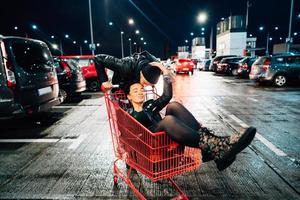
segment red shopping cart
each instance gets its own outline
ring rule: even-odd
[[[179,194],[178,199],[188,199],[186,195],[173,180],[172,177],[199,168],[201,163],[200,149],[181,146],[170,139],[165,132],[161,132],[153,133],[146,128],[125,111],[128,109],[129,104],[125,94],[122,92],[117,92],[113,93],[105,93],[105,99],[113,144],[116,159],[114,162],[114,184],[118,185],[118,177],[122,178],[123,180],[133,191],[140,199],[146,199],[143,195],[134,185],[130,178],[131,171],[134,169],[149,178],[151,181],[156,182],[165,179],[167,179]],[[130,169],[126,172],[123,172],[117,165],[118,161],[124,161]],[[151,92],[149,94],[155,96],[155,93]]]

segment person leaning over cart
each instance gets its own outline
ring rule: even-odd
[[[128,84],[125,88],[125,92],[129,101],[132,103],[133,108],[128,110],[129,114],[130,114],[148,129],[153,132],[165,131],[169,136],[173,140],[181,145],[198,148],[201,148],[203,162],[214,160],[217,167],[220,171],[225,169],[232,164],[235,159],[237,154],[247,147],[253,139],[257,130],[252,127],[247,128],[242,134],[234,134],[231,136],[217,136],[211,131],[204,127],[202,127],[192,114],[181,104],[177,102],[173,102],[169,103],[172,97],[172,79],[166,71],[163,76],[163,94],[157,99],[144,102],[145,98],[143,85],[138,82]],[[166,105],[167,105],[165,116],[163,119],[159,113]]]
[[[135,81],[140,83],[144,86],[152,86],[157,83],[162,71],[167,69],[165,67],[159,64],[159,60],[148,52],[144,51],[145,52],[134,54],[131,56],[120,59],[109,55],[104,54],[100,54],[96,55],[94,59],[99,81],[102,85],[101,88],[106,91],[111,89],[113,86],[113,84],[118,84],[120,89],[124,89],[124,86],[130,82]],[[107,75],[105,71],[105,68],[109,69],[113,71],[113,75],[112,80],[109,80]]]

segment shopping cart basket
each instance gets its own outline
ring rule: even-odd
[[[173,176],[197,169],[201,165],[200,149],[181,146],[170,139],[168,135],[164,132],[159,132],[153,133],[146,128],[126,112],[129,104],[125,94],[122,92],[117,92],[113,93],[105,93],[105,99],[112,138],[114,151],[116,158],[114,162],[114,184],[117,185],[118,181],[118,177],[122,178],[124,181],[140,199],[146,199],[134,185],[130,178],[130,174],[133,168],[154,182],[165,179],[169,181],[179,194],[176,198],[183,199],[188,199],[186,195],[172,179]],[[117,161],[125,161],[129,169],[127,173],[122,172],[117,165]]]

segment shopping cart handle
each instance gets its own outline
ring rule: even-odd
[[[114,88],[119,88],[119,84],[115,84],[111,86],[113,87],[109,89],[106,89],[102,84],[101,87],[101,91],[106,92],[111,89]]]

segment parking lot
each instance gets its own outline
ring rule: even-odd
[[[265,85],[261,86],[250,80],[230,76],[216,75],[211,72],[196,71],[192,75],[177,74],[174,86],[174,100],[181,102],[194,114],[199,121],[221,135],[229,135],[235,132],[241,132],[246,126],[253,126],[257,128],[258,132],[250,147],[243,151],[229,168],[222,172],[218,171],[213,162],[203,163],[198,170],[174,178],[191,199],[299,199],[300,185],[299,178],[300,144],[299,140],[300,96],[300,88],[297,84],[281,88]],[[103,94],[99,92],[94,93],[86,92],[81,96],[74,98],[68,102],[55,106],[51,112],[28,118],[1,121],[0,150],[0,199],[110,199],[133,199],[137,198],[129,188],[120,179],[118,187],[113,187],[113,175],[112,164],[114,156]],[[136,186],[149,198],[167,199],[172,197],[176,194],[166,182],[152,183],[141,174],[134,173],[132,178]]]

